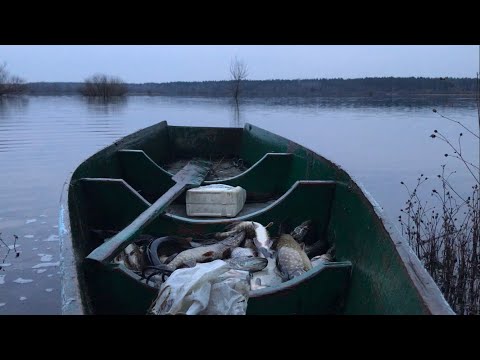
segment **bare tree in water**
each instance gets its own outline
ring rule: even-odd
[[[247,78],[248,74],[248,70],[247,66],[245,62],[235,57],[232,61],[230,66],[230,70],[231,78],[233,81],[233,97],[238,104],[238,99],[240,94],[240,90],[241,82]]]
[[[0,64],[0,96],[4,95],[13,94],[20,94],[26,91],[25,81],[21,78],[17,76],[11,75],[6,69],[6,63],[2,63],[4,64]]]
[[[110,76],[102,74],[96,74],[84,80],[84,84],[80,91],[84,96],[97,97],[101,98],[106,99],[113,97],[124,96],[127,92],[127,88],[123,80],[118,77]]]

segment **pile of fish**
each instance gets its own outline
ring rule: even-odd
[[[271,238],[267,229],[272,223],[266,226],[256,222],[244,221],[230,224],[223,232],[211,234],[210,239],[199,239],[170,236],[155,238],[146,236],[127,246],[121,254],[115,258],[115,262],[122,263],[128,268],[138,273],[149,282],[160,288],[169,276],[178,269],[185,268],[194,268],[197,264],[221,260],[225,261],[230,269],[248,271],[250,288],[254,290],[275,286],[301,275],[316,266],[333,260],[334,246],[325,253],[315,257],[324,244],[318,241],[310,245],[305,245],[304,239],[312,227],[312,221],[305,221],[294,229],[290,234],[280,233],[278,238]]]

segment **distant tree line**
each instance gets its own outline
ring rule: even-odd
[[[28,94],[35,95],[77,95],[81,93],[81,89],[84,84],[81,82],[34,82],[32,83],[28,83]]]
[[[275,80],[242,80],[242,97],[279,97],[290,96],[294,97],[323,96],[379,96],[402,95],[439,94],[457,94],[474,95],[476,90],[476,78],[405,78],[384,77],[382,78],[338,79]],[[129,95],[197,96],[231,97],[234,80],[230,81],[177,82],[161,83],[124,84],[125,88]],[[84,83],[72,83],[28,83],[29,94],[46,95],[77,94],[82,91]]]

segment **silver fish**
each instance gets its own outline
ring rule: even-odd
[[[238,258],[233,258],[226,260],[226,262],[230,268],[236,270],[240,270],[252,272],[257,272],[262,270],[266,267],[268,263],[267,259],[259,257],[236,257]]]
[[[237,247],[233,249],[231,253],[231,258],[246,257],[255,257],[255,252],[251,248],[241,247]]]
[[[262,270],[250,275],[250,284],[251,290],[256,290],[268,287],[273,287],[282,284],[282,279],[276,268],[275,258],[272,256],[267,258],[268,263],[266,267]]]
[[[255,236],[253,240],[259,254],[259,256],[267,258],[272,257],[273,253],[271,249],[273,242],[270,238],[268,232],[265,227],[261,224],[256,222],[251,222],[254,224]]]

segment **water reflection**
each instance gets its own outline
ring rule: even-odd
[[[88,111],[96,114],[107,115],[118,114],[123,112],[126,108],[128,104],[128,97],[114,97],[110,98],[90,97],[86,97],[82,100],[87,104]]]
[[[26,111],[29,104],[29,98],[22,96],[0,96],[0,116],[5,117],[15,115],[24,114]]]
[[[432,108],[440,106],[444,107],[467,108],[473,108],[477,105],[474,97],[462,96],[454,96],[432,95],[427,95],[421,96],[394,96],[348,97],[289,97],[265,98],[261,100],[264,105],[276,107],[291,106],[307,108],[366,108],[394,108],[398,107],[411,108]],[[244,99],[245,104],[258,104],[259,98]]]
[[[244,124],[241,117],[240,108],[241,107],[240,103],[236,101],[232,101],[230,105],[231,113],[232,113],[231,117],[230,126],[233,127],[242,127],[245,125]]]

